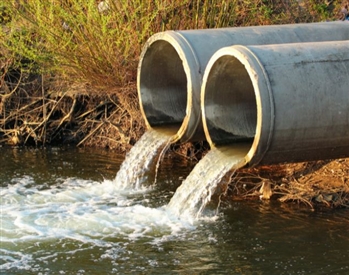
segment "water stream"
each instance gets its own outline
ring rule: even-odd
[[[174,216],[192,223],[199,217],[224,176],[230,171],[234,171],[245,164],[244,157],[249,148],[248,144],[239,143],[234,147],[232,146],[222,147],[218,150],[214,148],[198,163],[186,179],[176,191],[167,208]],[[163,155],[170,143],[173,133],[158,130],[149,129],[129,152],[116,175],[115,182],[119,188],[123,189],[128,188],[139,189],[143,187],[143,183],[155,178],[154,183],[156,179],[156,173]]]
[[[245,164],[244,157],[249,146],[250,145],[240,144],[235,147],[231,146],[227,147],[221,147],[220,150],[214,148],[205,155],[194,168],[187,178],[185,179],[172,198],[167,207],[175,216],[190,220],[197,219],[202,213],[205,207],[210,200],[218,185],[226,174],[231,171],[232,172],[241,167]]]
[[[162,155],[166,150],[174,133],[167,132],[165,131],[148,129],[128,153],[117,174],[115,180],[116,184],[121,188],[132,188],[137,189],[142,188],[143,183],[149,180],[150,176],[155,182],[156,178],[157,163],[161,160]]]

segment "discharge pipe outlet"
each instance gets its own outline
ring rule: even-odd
[[[208,64],[204,75],[201,95],[204,131],[207,139],[211,146],[218,149],[222,146],[235,146],[240,142],[247,143],[245,161],[250,165],[292,162],[349,157],[349,41],[339,41],[256,46],[243,46],[239,45],[223,48],[214,54]]]
[[[165,128],[173,133],[173,141],[203,140],[205,137],[202,126],[200,103],[200,93],[203,74],[209,60],[216,51],[223,47],[230,46],[235,44],[248,45],[273,44],[300,42],[342,40],[349,39],[349,26],[347,22],[329,22],[300,24],[247,27],[179,31],[169,31],[158,33],[149,38],[142,51],[138,68],[137,85],[141,110],[148,128]]]

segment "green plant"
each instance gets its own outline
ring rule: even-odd
[[[284,2],[262,0],[256,1],[247,0],[243,1],[231,0],[220,1],[216,0],[178,0],[124,1],[107,0],[103,1],[89,0],[52,0],[48,1],[34,0],[12,0],[1,4],[0,9],[3,20],[13,19],[8,24],[11,30],[5,39],[1,42],[3,47],[7,48],[17,60],[23,58],[32,62],[33,68],[39,68],[44,72],[52,72],[73,82],[85,83],[101,89],[123,87],[135,81],[138,58],[142,47],[146,40],[154,33],[171,29],[187,29],[224,27],[229,26],[271,24],[276,22],[291,23],[299,6],[296,0]],[[316,13],[319,18],[329,17],[329,12],[326,5],[316,0],[312,0],[305,8],[311,13]],[[288,14],[293,11],[293,17]]]
[[[139,47],[131,45],[131,39],[125,39],[135,34],[136,30],[124,22],[127,15],[120,10],[117,15],[99,13],[95,1],[90,0],[86,1],[45,1],[34,0],[30,1],[20,1],[20,7],[16,13],[17,19],[12,22],[12,30],[4,46],[14,53],[19,54],[21,58],[31,60],[45,72],[53,72],[64,78],[71,79],[75,82],[84,82],[97,87],[121,86],[127,81],[129,68],[134,66],[136,56]]]

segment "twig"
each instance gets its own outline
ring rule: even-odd
[[[104,126],[104,122],[102,122],[92,131],[83,139],[76,145],[79,146],[83,143],[90,137],[99,129],[100,129],[103,124]]]
[[[77,99],[76,101],[76,97],[75,96],[71,107],[68,113],[68,114],[65,115],[61,120],[59,124],[56,128],[55,131],[57,131],[65,121],[69,119],[72,115],[76,105]]]
[[[25,144],[28,140],[28,138],[34,134],[36,137],[35,132],[43,125],[45,125],[50,118],[52,114],[55,110],[59,103],[63,100],[64,96],[62,96],[54,105],[49,113],[40,123],[36,128],[30,130],[24,142]]]

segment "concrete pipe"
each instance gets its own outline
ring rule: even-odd
[[[162,127],[174,134],[174,141],[180,140],[184,142],[190,140],[201,140],[205,138],[202,126],[200,103],[200,92],[202,81],[202,77],[208,61],[215,52],[223,47],[238,44],[246,45],[275,44],[314,41],[343,40],[349,39],[349,27],[347,22],[328,22],[318,23],[251,27],[228,28],[203,30],[169,31],[156,34],[150,38],[145,45],[141,54],[138,68],[137,85],[142,114],[148,128]]]
[[[340,41],[254,46],[243,46],[239,45],[223,48],[214,54],[208,64],[204,75],[201,95],[204,132],[210,144],[218,149],[223,145],[230,146],[235,146],[240,142],[247,143],[245,161],[250,165],[305,161],[349,157],[349,41]]]

